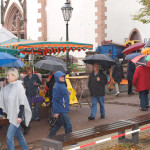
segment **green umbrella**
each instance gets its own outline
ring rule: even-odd
[[[149,54],[146,58],[147,61],[150,61],[150,56]]]
[[[8,53],[12,55],[19,55],[20,53],[20,51],[19,50],[10,48],[0,47],[0,52],[3,52]]]

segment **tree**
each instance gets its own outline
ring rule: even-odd
[[[140,0],[139,2],[142,6],[142,7],[136,15],[133,15],[133,20],[137,20],[143,23],[144,24],[150,23],[150,0]]]

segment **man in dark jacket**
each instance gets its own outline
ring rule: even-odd
[[[121,80],[122,82],[123,74],[123,68],[121,63],[120,63],[118,58],[117,57],[113,60],[117,63],[113,66],[112,75],[112,76],[115,82],[116,94],[116,96],[118,96],[120,92],[119,87]]]
[[[127,70],[127,74],[128,84],[128,94],[130,95],[134,94],[132,91],[132,83],[133,77],[135,70],[135,64],[131,61],[129,61],[127,68],[128,66]]]
[[[100,106],[100,110],[101,118],[104,118],[105,116],[105,109],[104,105],[105,97],[105,86],[107,83],[107,79],[106,75],[102,72],[99,71],[99,66],[98,64],[94,64],[93,67],[93,71],[89,77],[88,87],[89,89],[92,103],[91,110],[91,116],[88,117],[89,120],[94,120],[96,116],[97,108],[97,101],[99,102]]]
[[[71,132],[72,132],[72,127],[70,119],[68,115],[69,109],[69,93],[67,89],[65,83],[64,85],[65,81],[65,74],[60,71],[57,71],[54,75],[56,83],[55,84],[53,89],[52,106],[53,109],[52,110],[55,118],[58,118],[59,116],[59,121],[51,130],[48,136],[47,137],[49,138],[56,135],[56,133],[62,125],[64,126],[65,130],[65,134],[67,134]]]

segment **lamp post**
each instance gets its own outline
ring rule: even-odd
[[[68,22],[69,22],[72,15],[72,11],[73,9],[70,4],[71,3],[67,1],[69,0],[66,0],[66,1],[65,5],[61,8],[63,14],[64,20],[66,23],[66,40],[68,43],[69,39],[68,26],[69,26]],[[68,67],[69,57],[69,52],[67,52],[66,55],[66,61]]]

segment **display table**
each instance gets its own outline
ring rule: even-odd
[[[66,77],[66,79],[68,79],[72,81],[72,85],[75,90],[79,96],[78,101],[81,108],[82,106],[81,99],[84,97],[86,100],[88,105],[91,107],[89,102],[86,96],[84,95],[84,91],[86,87],[87,82],[89,78],[89,76],[73,76],[69,77]],[[77,88],[80,88],[81,92],[79,95],[79,89]]]

